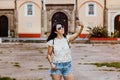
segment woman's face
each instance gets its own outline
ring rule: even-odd
[[[61,24],[57,24],[56,27],[56,29],[57,33],[62,34],[64,34],[64,28]]]

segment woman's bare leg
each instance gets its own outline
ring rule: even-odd
[[[74,80],[74,78],[73,74],[68,74],[70,75],[64,76],[64,80]]]
[[[52,75],[52,80],[62,80],[62,76],[57,74],[52,74],[51,77]]]

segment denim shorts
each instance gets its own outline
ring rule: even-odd
[[[71,62],[66,62],[62,63],[53,63],[55,64],[57,69],[55,70],[54,71],[51,67],[50,72],[52,74],[58,74],[62,76],[66,76],[71,73],[72,73],[72,66]]]

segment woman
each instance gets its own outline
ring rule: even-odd
[[[71,55],[71,51],[69,45],[69,43],[77,38],[82,31],[83,30],[83,26],[84,25],[80,24],[79,20],[76,20],[76,22],[78,29],[76,30],[79,30],[75,33],[71,35],[66,35],[64,31],[64,27],[60,24],[56,24],[52,26],[51,32],[50,35],[47,40],[48,47],[48,51],[47,56],[49,62],[51,66],[50,75],[51,73],[52,79],[53,80],[62,80],[62,76],[64,79],[65,80],[74,80],[74,78],[72,72],[72,67],[71,62],[72,60]]]

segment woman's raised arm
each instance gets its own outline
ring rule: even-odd
[[[79,20],[76,20],[77,30],[75,33],[70,36],[69,41],[70,42],[76,39],[81,33],[83,29],[83,27],[84,27],[82,23],[81,24]]]

